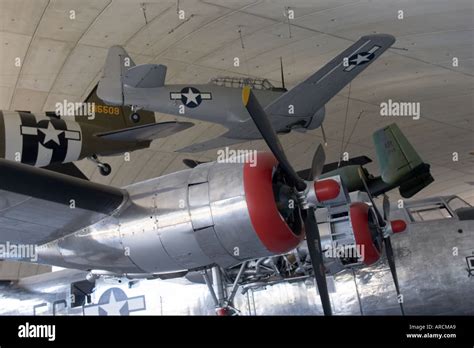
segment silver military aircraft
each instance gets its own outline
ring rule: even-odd
[[[286,254],[249,260],[245,264],[241,273],[242,263],[226,269],[215,267],[204,276],[204,272],[189,272],[182,278],[167,279],[165,274],[161,278],[133,279],[125,277],[98,277],[87,271],[70,269],[23,278],[18,281],[0,283],[0,315],[204,315],[236,313],[243,315],[322,315],[322,308],[314,293],[314,283],[311,276],[311,267],[306,248],[301,246]],[[407,231],[392,237],[405,315],[474,315],[474,299],[470,296],[474,274],[474,208],[457,196],[446,196],[406,201],[402,209],[393,208],[391,214],[395,218],[401,218],[407,222]],[[357,267],[353,265],[338,272],[334,268],[328,273],[327,278],[333,313],[339,315],[401,315],[395,289],[391,284],[389,266],[382,256],[378,261],[368,266]],[[327,214],[322,212],[318,217],[327,262],[337,263],[342,259],[329,256],[333,245],[326,233],[338,221],[325,218]],[[353,192],[350,200],[363,199],[363,193]],[[453,248],[459,248],[459,253],[453,255]],[[211,286],[206,285],[206,276]]]
[[[383,33],[364,36],[312,75],[289,91],[284,88],[283,72],[282,75],[282,88],[276,88],[268,80],[244,78],[217,78],[206,84],[193,84],[165,85],[167,67],[163,65],[151,64],[137,65],[121,46],[113,46],[109,50],[97,91],[98,96],[106,103],[117,106],[128,105],[134,110],[142,109],[221,124],[227,128],[227,132],[216,138],[180,149],[181,152],[197,152],[255,139],[261,139],[261,135],[241,102],[241,91],[243,86],[251,86],[255,95],[267,114],[273,127],[277,133],[286,133],[293,129],[304,131],[318,128],[322,125],[325,115],[325,104],[390,47],[396,41],[393,36]],[[134,114],[134,119],[138,120],[140,115]]]
[[[402,310],[407,314],[468,314],[471,307],[461,295],[466,283],[473,272],[472,250],[472,207],[449,199],[442,207],[437,201],[434,208],[443,209],[442,216],[454,218],[446,223],[459,234],[454,234],[431,226],[414,233],[413,224],[432,215],[425,206],[406,203],[407,215],[395,220],[385,201],[383,217],[371,201],[370,190],[361,174],[367,193],[353,192],[349,195],[339,176],[319,180],[324,154],[317,150],[310,173],[316,180],[305,181],[306,189],[299,188],[289,169],[284,169],[281,148],[261,121],[264,114],[255,97],[247,94],[245,104],[281,163],[278,167],[273,156],[260,154],[256,168],[247,163],[204,163],[194,168],[119,189],[93,183],[7,161],[1,161],[0,186],[2,197],[2,242],[39,244],[35,261],[78,269],[31,277],[12,284],[3,284],[1,300],[23,300],[2,308],[4,314],[70,314],[99,315],[209,313],[206,308],[193,306],[178,296],[189,289],[162,283],[160,279],[185,277],[193,283],[195,303],[214,305],[218,314],[233,314],[247,302],[249,314],[262,314],[292,314],[328,313],[323,294],[321,304],[311,302],[312,276],[318,276],[314,269],[324,269],[326,286],[318,286],[329,300],[329,313],[346,314],[400,314]],[[392,177],[418,157],[412,150],[410,159],[400,155],[408,149],[392,126],[379,131],[384,132],[385,142],[396,146],[379,148],[388,152],[384,159],[384,174]],[[457,259],[443,253],[442,267],[425,267],[421,275],[413,264],[422,259],[432,265],[444,249],[441,239],[450,246],[463,245]],[[292,302],[277,306],[268,301],[269,296],[259,296],[258,289],[267,288],[276,297],[288,292],[289,283],[294,294]],[[301,244],[305,232],[311,241],[310,227],[320,234],[314,240],[324,252],[318,268],[313,264],[318,258],[308,245]],[[444,291],[427,281],[442,272],[443,277],[454,271],[455,275]],[[316,206],[317,228],[308,221],[308,210]],[[285,203],[295,194],[299,197],[293,210]],[[391,270],[395,283],[395,288],[386,285]],[[50,181],[55,181],[55,191],[45,189]],[[400,280],[392,267],[396,256]],[[424,306],[425,301],[436,301],[438,305]],[[423,253],[428,239],[431,252]],[[440,305],[444,299],[448,299],[449,307]],[[386,261],[382,258],[384,245],[386,249]],[[464,275],[464,257],[468,266]],[[393,234],[393,250],[389,240]],[[419,286],[425,290],[420,296]],[[403,306],[398,308],[399,298]]]
[[[319,232],[315,214],[323,207],[334,212],[334,219],[342,223],[336,234],[344,233],[344,242],[353,250],[358,244],[365,245],[368,253],[356,254],[337,263],[341,268],[345,265],[369,265],[377,261],[385,248],[394,281],[398,290],[393,252],[390,241],[391,235],[404,230],[406,226],[402,220],[391,220],[385,208],[383,217],[374,204],[351,200],[339,175],[319,180],[325,158],[323,148],[319,146],[313,158],[309,181],[299,177],[289,163],[268,117],[249,87],[244,87],[242,93],[243,104],[273,153],[259,153],[255,162],[235,161],[228,163],[217,162],[202,164],[196,167],[131,185],[121,189],[92,182],[6,160],[0,160],[0,195],[1,241],[17,248],[33,245],[35,250],[34,260],[30,257],[18,258],[24,261],[41,263],[90,272],[90,278],[104,276],[138,278],[161,278],[180,277],[189,272],[205,272],[216,265],[224,269],[245,263],[249,260],[276,256],[287,253],[301,244],[306,236],[307,252],[320,296],[324,314],[330,315],[332,311],[326,275],[332,268],[325,260],[321,246],[324,241]],[[223,313],[229,312],[229,305],[220,304]],[[408,160],[397,153],[396,160]],[[394,169],[408,165],[400,163]]]

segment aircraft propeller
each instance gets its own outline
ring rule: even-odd
[[[249,86],[243,87],[242,96],[243,102],[245,106],[268,146],[278,161],[279,165],[291,187],[295,190],[298,198],[297,204],[300,214],[303,218],[309,254],[311,261],[322,304],[323,310],[325,315],[332,315],[332,311],[325,273],[321,244],[321,238],[315,216],[315,209],[307,203],[306,198],[307,188],[307,184],[295,171],[288,160],[276,133],[265,112],[252,92]],[[322,173],[325,160],[325,152],[320,144],[313,157],[310,175],[312,181]]]
[[[384,193],[383,200],[383,217],[375,204],[372,196],[368,187],[364,173],[360,166],[358,171],[365,190],[368,195],[369,199],[371,203],[376,216],[377,223],[379,227],[380,234],[384,243],[386,255],[387,259],[394,283],[396,290],[397,296],[397,300],[399,303],[402,315],[405,315],[402,301],[399,300],[401,295],[400,291],[398,278],[396,270],[395,259],[392,245],[390,235],[389,233],[383,233],[387,230],[387,226],[390,222],[390,204],[388,196]]]

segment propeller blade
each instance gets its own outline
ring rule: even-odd
[[[306,184],[296,173],[289,162],[285,154],[277,135],[264,110],[251,90],[250,86],[245,86],[242,91],[242,98],[244,106],[245,106],[265,141],[278,161],[280,166],[295,188],[299,191],[304,191],[306,188]]]
[[[365,179],[365,175],[361,166],[358,169],[358,173],[361,180],[363,184],[365,190],[368,195],[370,201],[376,214],[377,220],[379,226],[383,227],[387,224],[386,223],[376,205],[371,194],[366,181]]]
[[[315,217],[315,211],[313,207],[310,207],[304,211],[306,214],[304,221],[306,235],[306,239],[308,247],[309,255],[311,259],[313,269],[321,300],[324,314],[328,316],[332,315],[332,312],[329,294],[327,286],[325,271],[322,254],[320,234]]]
[[[384,195],[383,204],[384,215],[383,218],[374,202],[373,198],[368,188],[362,168],[363,167],[359,167],[358,172],[361,179],[364,187],[366,191],[371,202],[377,217],[378,223],[380,227],[385,227],[388,222],[390,211],[390,205],[389,200],[387,195]],[[384,242],[387,259],[390,269],[395,286],[397,294],[397,302],[400,298],[400,292],[398,278],[396,271],[395,260],[392,246],[390,237],[383,238]],[[402,302],[399,302],[402,315],[405,315]]]
[[[399,302],[402,315],[405,315],[404,309],[403,307],[403,303],[399,301],[400,297],[400,291],[397,273],[396,271],[395,260],[392,246],[390,237],[384,239],[385,245],[386,254],[388,262],[392,276],[395,286],[397,295],[397,301]]]
[[[324,124],[321,124],[321,128],[324,144],[326,147],[328,144],[325,132],[323,125]]]
[[[318,147],[313,156],[311,169],[310,176],[308,180],[312,181],[319,177],[323,171],[324,165],[326,159],[325,152],[323,146],[319,143]]]
[[[388,196],[385,194],[384,193],[383,200],[383,206],[384,220],[388,223],[390,219],[390,202]]]

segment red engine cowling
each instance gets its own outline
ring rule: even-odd
[[[254,229],[259,238],[268,250],[274,253],[284,253],[296,247],[304,238],[303,228],[296,227],[291,228],[282,216],[279,211],[276,204],[273,183],[273,176],[277,163],[277,161],[271,153],[259,153],[257,157],[257,166],[252,166],[248,163],[243,167],[244,174],[243,178],[247,205],[250,218]],[[308,200],[313,204],[333,199],[339,196],[341,191],[339,183],[331,179],[326,179],[317,181],[309,187],[310,193],[308,196],[314,198]]]
[[[273,253],[284,253],[296,247],[304,238],[304,234],[302,230],[293,231],[288,225],[279,212],[275,200],[273,189],[272,178],[274,169],[277,164],[275,157],[269,153],[259,153],[257,157],[257,166],[252,166],[248,163],[244,165],[243,172],[243,180],[245,192],[245,197],[248,211],[253,228],[261,241],[267,249]]]

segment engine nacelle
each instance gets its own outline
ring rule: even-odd
[[[164,176],[127,187],[130,197],[130,204],[117,215],[40,248],[40,258],[46,262],[72,268],[87,269],[102,269],[117,273],[138,274],[172,273],[177,271],[198,269],[214,264],[224,267],[240,263],[244,260],[285,253],[295,248],[304,238],[304,229],[301,222],[289,224],[278,210],[274,189],[274,179],[277,162],[273,155],[268,153],[259,153],[255,163],[205,163],[191,169]],[[340,195],[339,182],[326,179],[319,183],[309,183],[310,196],[314,204],[320,201],[333,199]]]
[[[378,227],[375,213],[369,204],[364,201],[367,200],[366,193],[351,193],[352,198],[359,194],[357,199],[342,205],[329,206],[327,210],[327,216],[323,219],[320,215],[320,221],[319,225],[321,236],[321,241],[325,265],[330,274],[334,274],[347,268],[362,266],[370,266],[379,260],[382,254],[382,246],[383,244],[382,235],[402,232],[406,230],[407,226],[403,220],[394,220],[389,222],[383,230],[381,235]],[[360,196],[364,197],[360,200]]]

